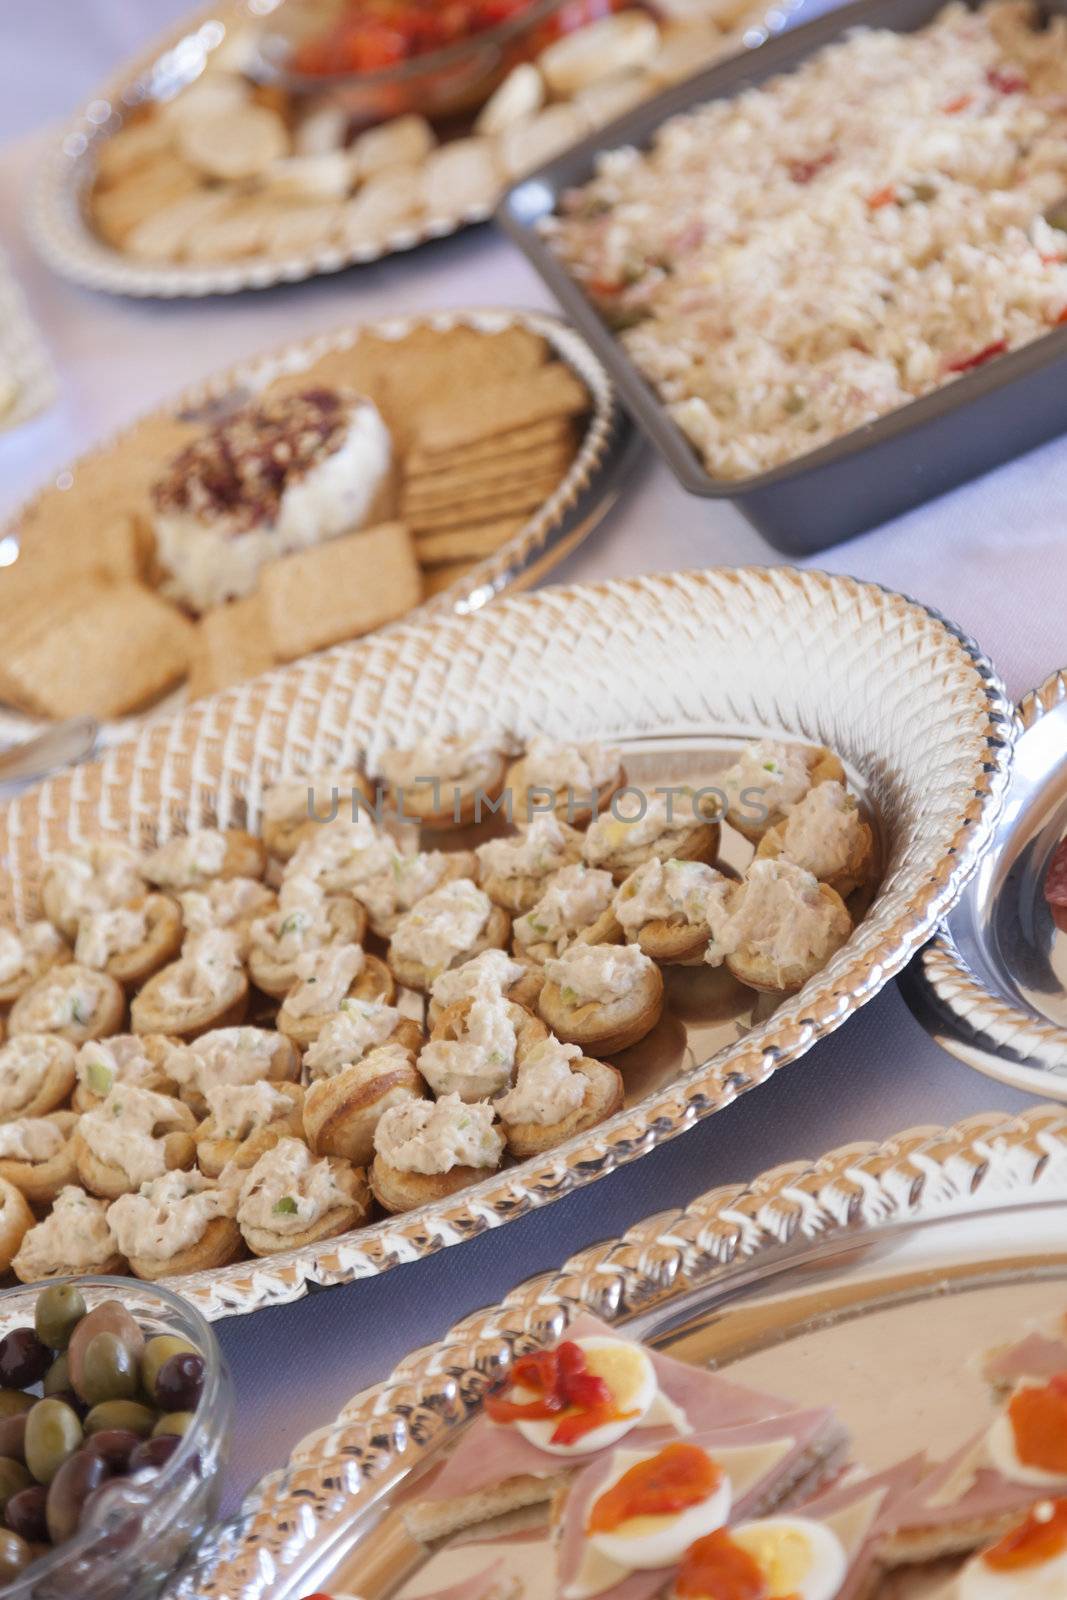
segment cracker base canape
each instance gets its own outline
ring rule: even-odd
[[[861,822],[857,831],[857,838],[844,869],[823,881],[845,900],[873,877],[875,861],[874,836],[869,823]],[[786,821],[782,821],[762,836],[756,851],[757,858],[777,859],[783,853]]]
[[[229,974],[226,986],[217,997],[179,1008],[169,1005],[160,990],[172,967],[162,969],[150,979],[131,1003],[131,1028],[138,1034],[167,1034],[188,1042],[207,1032],[242,1024],[247,1014],[250,996],[249,980],[243,968],[236,968]]]
[[[155,1281],[173,1275],[210,1270],[228,1265],[245,1255],[244,1241],[236,1222],[226,1217],[215,1217],[209,1221],[201,1238],[194,1244],[165,1259],[132,1255],[128,1258],[130,1267],[135,1276],[146,1281]]]
[[[558,819],[579,830],[586,828],[592,821],[595,814],[601,814],[610,804],[613,797],[627,782],[625,767],[621,763],[617,771],[607,783],[597,787],[595,813],[591,804],[580,805],[579,800],[591,798],[576,791],[571,800],[566,788],[556,790],[553,810]],[[517,820],[526,821],[530,815],[529,808],[530,784],[528,780],[526,758],[522,757],[509,768],[506,782],[512,793],[513,814]],[[542,814],[545,800],[539,786],[533,815]]]
[[[376,1155],[369,1175],[372,1192],[384,1210],[392,1214],[404,1213],[446,1198],[491,1176],[500,1167],[481,1167],[457,1166],[444,1173],[429,1174],[403,1171],[384,1161],[380,1155]]]
[[[103,1160],[89,1147],[80,1133],[76,1131],[73,1138],[77,1171],[80,1184],[89,1193],[108,1200],[114,1200],[125,1194],[136,1193],[140,1186],[119,1166]],[[165,1134],[161,1140],[166,1170],[189,1169],[195,1164],[196,1146],[192,1132],[178,1130]]]
[[[374,1159],[374,1132],[381,1117],[388,1108],[408,1100],[427,1098],[428,1089],[412,1058],[405,1064],[376,1069],[372,1051],[361,1061],[353,1064],[335,1076],[317,1080],[308,1088],[304,1108],[304,1131],[313,1154],[341,1157],[358,1167],[368,1168]]]
[[[566,1043],[572,1043],[596,1055],[609,1055],[625,1050],[647,1035],[660,1020],[664,1003],[664,983],[659,969],[653,966],[643,975],[633,994],[613,1002],[587,1002],[575,1006],[564,1002],[559,986],[547,979],[538,1002],[539,1014],[557,1038]]]
[[[489,949],[506,949],[510,935],[511,919],[501,906],[493,905],[481,935],[469,948],[458,953],[449,964],[449,971]],[[397,956],[391,945],[387,957],[391,972],[401,986],[428,993],[436,973],[431,973],[422,963]]]
[[[252,981],[262,993],[282,1001],[298,980],[295,970],[295,960],[284,962],[273,959],[262,947],[253,945],[249,951],[248,966]],[[327,944],[363,944],[367,930],[367,913],[362,905],[350,896],[330,895],[327,899],[326,917],[331,929],[331,936]]]
[[[115,954],[107,962],[104,971],[127,989],[139,987],[158,971],[179,956],[183,935],[183,920],[180,906],[168,896],[160,893],[150,893],[141,901],[131,903],[131,909],[144,911],[147,925],[145,939],[135,948]]]
[[[245,1242],[254,1255],[263,1256],[299,1248],[344,1234],[363,1225],[368,1219],[372,1203],[371,1192],[365,1171],[358,1168],[347,1168],[335,1174],[337,1181],[350,1197],[350,1205],[335,1207],[306,1228],[298,1232],[281,1234],[265,1229],[245,1226],[242,1231]]]
[[[303,1110],[304,1092],[299,1084],[266,1080],[290,1101],[291,1107],[288,1113],[254,1130],[243,1141],[219,1136],[214,1116],[208,1115],[197,1129],[195,1135],[198,1166],[205,1176],[217,1179],[227,1165],[239,1170],[248,1170],[283,1137],[303,1138]]]
[[[120,984],[111,976],[70,962],[45,974],[28,987],[14,1004],[8,1018],[8,1035],[23,1033],[52,1034],[77,1046],[95,1039],[102,1039],[121,1031],[126,1009],[125,994]],[[41,1026],[39,998],[61,974],[64,983],[82,988],[92,996],[93,1003],[86,1021],[72,1020],[59,1026]]]
[[[844,767],[835,753],[825,747],[811,747],[804,753],[808,765],[811,788],[825,781],[837,781],[843,785],[847,783]],[[785,813],[777,808],[764,818],[756,820],[746,815],[733,805],[728,811],[726,819],[733,828],[756,846],[763,836],[785,820]]]
[[[366,955],[363,967],[351,984],[344,998],[348,998],[392,1004],[396,995],[396,985],[392,974],[384,961],[374,955]],[[297,1017],[284,1002],[277,1014],[275,1025],[278,1031],[303,1050],[315,1043],[326,1024],[335,1012]]]
[[[306,815],[277,819],[262,817],[261,836],[269,856],[284,863],[290,861],[302,843],[319,836],[319,830],[330,825],[328,821]],[[347,820],[351,815],[351,791],[355,791],[372,807],[375,801],[375,788],[363,773],[355,771],[345,776],[349,791],[347,795],[338,787],[338,817],[331,820]],[[307,787],[313,787],[310,779]]]
[[[828,954],[802,966],[776,969],[774,964],[765,957],[758,956],[750,949],[736,951],[726,957],[725,964],[734,977],[751,989],[770,994],[790,995],[799,991],[847,941],[853,930],[852,919],[840,896],[829,885],[819,884],[819,895],[832,906],[835,914],[835,944]]]
[[[11,1157],[0,1158],[0,1180],[15,1187],[32,1206],[41,1207],[49,1206],[62,1188],[78,1183],[76,1154],[73,1137],[79,1117],[73,1112],[57,1111],[48,1115],[48,1120],[56,1124],[64,1135],[65,1142],[61,1150],[46,1161],[32,1161]]]
[[[25,1235],[35,1223],[35,1218],[26,1199],[17,1187],[0,1177],[0,1272],[6,1273],[12,1269],[12,1263],[20,1248]]]

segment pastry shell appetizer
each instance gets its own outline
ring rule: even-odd
[[[387,951],[389,966],[399,984],[425,993],[439,974],[491,948],[505,949],[512,919],[469,879],[457,879],[430,893],[400,920]]]
[[[790,808],[783,821],[764,834],[757,849],[757,857],[763,859],[784,859],[809,871],[821,882],[829,885],[843,900],[869,880],[874,867],[874,836],[871,827],[860,816],[856,800],[837,781],[826,781],[813,786],[803,799]]]
[[[73,1136],[78,1120],[77,1113],[57,1110],[43,1117],[19,1119],[0,1125],[0,1180],[17,1188],[33,1206],[43,1207],[52,1203],[62,1188],[78,1183],[76,1157]]]
[[[416,1055],[424,1042],[420,1025],[390,1004],[356,999],[344,999],[336,1015],[330,1017],[304,1057],[304,1072],[311,1081],[329,1078],[362,1060],[371,1052],[384,1046],[395,1045]]]
[[[642,1039],[658,1023],[664,1004],[663,977],[654,962],[635,945],[608,945],[576,944],[546,963],[546,981],[537,1004],[540,1016],[559,1039],[600,1055],[620,1052]]]
[[[42,1117],[66,1105],[74,1088],[76,1052],[73,1045],[56,1035],[33,1034],[13,1036],[0,1046],[0,1124],[23,1118]]]
[[[195,1160],[195,1117],[181,1100],[134,1087],[120,1085],[93,1111],[82,1116],[73,1139],[79,1181],[88,1192],[112,1200],[124,1194],[136,1192],[142,1184],[170,1170],[191,1167]]]
[[[277,896],[267,885],[254,878],[238,877],[213,881],[198,888],[181,892],[179,899],[181,905],[185,937],[190,938],[215,930],[224,930],[235,934],[241,959],[247,959],[253,921],[267,916],[277,908]]]
[[[131,1003],[131,1026],[136,1033],[166,1033],[188,1041],[206,1032],[240,1024],[248,1011],[249,981],[238,955],[237,935],[222,931],[200,935],[185,944],[181,958],[153,974]]]
[[[339,1011],[347,998],[392,1004],[396,991],[393,976],[380,958],[367,954],[359,944],[328,947],[300,958],[297,981],[289,992],[277,1015],[277,1030],[305,1050],[315,1043],[329,1019]]]
[[[363,906],[349,896],[323,896],[320,908],[308,903],[298,905],[286,899],[284,888],[277,910],[253,925],[248,960],[249,973],[257,988],[274,998],[283,999],[299,980],[298,964],[301,956],[311,949],[325,949],[345,945],[362,945],[366,933],[367,916]]]
[[[167,841],[146,856],[143,865],[144,876],[156,887],[175,894],[199,888],[214,880],[240,877],[262,879],[267,865],[267,852],[263,841],[245,830],[203,828]]]
[[[346,1067],[335,1076],[319,1079],[308,1088],[304,1104],[304,1133],[314,1154],[340,1157],[358,1167],[368,1167],[374,1159],[374,1136],[379,1120],[391,1106],[427,1097],[427,1085],[416,1067],[413,1052],[399,1045],[386,1045],[373,1049],[361,1060]]]
[[[537,818],[521,828],[516,836],[486,841],[476,849],[480,884],[493,901],[513,915],[528,912],[540,899],[547,881],[560,869],[580,860],[582,849],[582,834],[552,814]]]
[[[432,852],[409,855],[393,854],[388,869],[360,886],[357,895],[367,911],[372,931],[383,940],[391,938],[402,918],[422,899],[445,884],[460,879],[476,879],[478,871],[478,860],[474,851]]]
[[[779,995],[795,994],[845,943],[852,933],[852,921],[846,906],[834,889],[817,881],[813,875],[785,860],[755,859],[742,880],[729,892],[721,912],[713,916],[712,940],[704,958],[713,966],[724,963],[737,979],[752,989]]]
[[[616,791],[626,783],[626,776],[620,750],[594,742],[578,743],[557,742],[543,735],[533,735],[528,741],[524,755],[509,768],[507,783],[512,795],[513,818],[517,822],[529,820],[549,806],[558,818],[577,829],[585,828],[596,815],[607,807]]]
[[[261,835],[268,854],[277,860],[288,862],[302,843],[336,820],[346,820],[352,815],[353,802],[358,807],[361,799],[373,808],[375,800],[374,788],[365,775],[355,770],[320,774],[278,780],[263,793]]]
[[[611,873],[577,862],[554,873],[544,886],[542,894],[531,909],[515,920],[513,927],[513,945],[517,955],[540,965],[579,939],[594,943],[618,942],[623,936],[613,913],[614,880]]]
[[[541,1019],[503,996],[463,1000],[441,1013],[419,1058],[419,1068],[436,1094],[457,1093],[467,1103],[489,1098],[510,1087],[516,1063],[548,1037],[548,1031]]]
[[[76,849],[56,853],[46,861],[42,875],[41,897],[44,914],[70,941],[75,938],[81,918],[94,911],[116,908],[144,894],[148,888],[139,854],[125,844],[101,841]]]
[[[227,1166],[246,1171],[282,1137],[302,1137],[304,1092],[299,1084],[287,1082],[276,1083],[263,1079],[253,1084],[243,1085],[220,1084],[206,1089],[208,1115],[196,1130],[197,1164],[208,1178],[218,1178]]]
[[[107,1203],[72,1185],[60,1191],[48,1216],[27,1231],[11,1264],[16,1276],[22,1283],[32,1283],[40,1280],[93,1274],[116,1275],[124,1272],[125,1264],[107,1220]]]
[[[89,1041],[78,1050],[75,1066],[77,1079],[71,1103],[75,1112],[84,1113],[97,1107],[117,1083],[130,1083],[163,1094],[175,1095],[177,1087],[166,1070],[167,1054],[177,1041],[160,1034],[120,1034],[101,1040]]]
[[[613,1115],[624,1105],[623,1077],[615,1067],[583,1055],[580,1048],[549,1037],[519,1061],[515,1086],[495,1103],[510,1153],[518,1159],[540,1155]]]
[[[21,929],[0,927],[0,1005],[11,1005],[33,983],[54,967],[69,962],[72,958],[70,949],[59,930],[46,920],[39,920]]]
[[[721,801],[716,795],[679,789],[665,794],[639,795],[640,808],[613,804],[611,810],[593,820],[585,836],[583,858],[587,865],[610,871],[618,884],[650,858],[713,862],[719,846]]]
[[[50,1034],[77,1045],[92,1039],[104,1038],[121,1030],[126,1010],[124,991],[119,983],[110,976],[72,962],[52,969],[28,987],[14,1004],[8,1019],[8,1034]]]
[[[169,1276],[213,1269],[230,1264],[245,1254],[243,1240],[235,1219],[238,1196],[237,1182],[218,1183],[195,1171],[173,1170],[142,1185],[140,1192],[123,1195],[108,1207],[108,1223],[135,1276],[151,1282]]]
[[[614,897],[614,914],[624,937],[662,965],[701,962],[711,936],[708,907],[709,900],[721,907],[733,881],[706,863],[670,861],[664,863],[655,858],[641,865],[619,888]]]
[[[768,740],[758,740],[745,747],[737,761],[721,775],[719,781],[727,806],[727,822],[754,844],[783,820],[790,807],[802,799],[811,788],[826,781],[845,782],[844,768],[838,757],[827,748],[789,744]]]
[[[300,1052],[291,1040],[271,1029],[248,1026],[239,1026],[210,1031],[188,1044],[170,1047],[165,1057],[166,1069],[176,1082],[178,1096],[200,1120],[209,1113],[207,1094],[210,1089],[221,1085],[246,1086],[263,1081],[275,1084],[299,1082],[301,1070]]]
[[[436,831],[465,827],[482,820],[482,808],[499,799],[507,779],[508,760],[505,753],[479,736],[465,737],[452,735],[439,738],[426,737],[407,749],[394,749],[383,754],[379,763],[380,776],[399,815]]]
[[[309,878],[326,893],[350,895],[358,899],[360,886],[370,879],[388,870],[396,849],[396,841],[379,830],[370,816],[361,811],[354,819],[339,819],[331,824],[317,826],[300,845],[284,869],[283,884],[297,877]]]
[[[80,921],[74,952],[75,961],[88,968],[105,972],[126,988],[137,987],[179,955],[183,936],[183,920],[180,905],[167,895],[151,893],[122,907],[91,913]]]
[[[315,1157],[302,1141],[284,1138],[261,1157],[247,1175],[241,1189],[236,1218],[249,1249],[258,1257],[297,1248],[342,1234],[362,1225],[369,1215],[372,1200],[365,1171],[335,1157]]]
[[[11,1270],[13,1261],[20,1249],[25,1236],[35,1224],[34,1216],[26,1199],[19,1189],[6,1180],[0,1178],[0,1272],[5,1273]]]
[[[544,980],[542,969],[519,957],[512,957],[505,950],[493,947],[438,975],[431,983],[427,1019],[431,1029],[445,1010],[463,1000],[502,995],[529,1010],[534,1009]]]
[[[375,1131],[375,1158],[370,1171],[371,1188],[379,1203],[390,1213],[403,1213],[446,1197],[486,1177],[499,1168],[504,1152],[504,1133],[495,1125],[493,1107],[485,1102],[467,1104],[456,1095],[445,1095],[435,1102],[413,1100],[384,1112]]]

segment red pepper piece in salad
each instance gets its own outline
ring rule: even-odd
[[[1008,69],[992,68],[987,71],[986,76],[987,83],[1000,94],[1007,95],[1025,92],[1029,87],[1028,80],[1021,74]]]
[[[830,150],[817,157],[790,159],[786,164],[790,177],[795,184],[804,185],[811,182],[818,173],[833,163],[836,158],[836,151]]]
[[[1007,351],[1008,343],[1006,337],[992,342],[977,352],[970,355],[957,358],[947,364],[946,371],[953,373],[962,373],[979,367],[995,357]]]

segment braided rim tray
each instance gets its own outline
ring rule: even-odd
[[[1067,1113],[1043,1104],[1012,1120],[999,1113],[977,1114],[952,1127],[919,1126],[883,1142],[851,1143],[813,1162],[797,1161],[768,1171],[751,1183],[713,1188],[682,1209],[656,1213],[616,1239],[589,1247],[552,1271],[517,1286],[500,1305],[466,1316],[436,1345],[413,1352],[381,1383],[352,1398],[335,1423],[313,1433],[295,1447],[287,1467],[267,1476],[249,1495],[237,1516],[208,1537],[191,1568],[166,1590],[166,1600],[285,1600],[325,1583],[373,1525],[387,1497],[461,1427],[521,1353],[557,1341],[579,1312],[588,1311],[609,1322],[624,1322],[658,1308],[657,1322],[680,1317],[691,1299],[704,1311],[785,1265],[831,1261],[847,1252],[853,1268],[912,1229],[981,1211],[1067,1203]]]
[[[1067,1031],[992,992],[967,965],[946,925],[922,952],[906,996],[916,992],[920,1021],[931,1028],[940,1043],[968,1063],[1005,1082],[1028,1091],[1067,1098],[1067,1081],[1057,1082],[1054,1074],[1063,1074],[1067,1066]],[[1027,732],[1067,699],[1067,669],[1057,671],[1023,698],[1017,709],[1019,732]],[[927,1020],[925,1002],[932,1002],[939,1020],[946,1022],[951,1031]]]
[[[145,845],[197,825],[256,826],[262,789],[279,774],[337,769],[363,759],[374,771],[381,749],[431,731],[612,740],[747,738],[762,730],[831,746],[862,780],[887,842],[881,888],[852,938],[821,972],[756,1028],[594,1129],[440,1202],[313,1246],[174,1280],[208,1318],[233,1314],[300,1297],[309,1282],[326,1285],[377,1274],[498,1226],[607,1174],[732,1103],[849,1019],[912,956],[960,893],[989,840],[1010,768],[1012,708],[990,664],[956,629],[915,601],[858,580],[788,568],[742,568],[659,575],[553,589],[499,603],[474,616],[408,624],[305,660],[147,725],[96,763],[63,773],[15,799],[0,817],[0,858],[6,865],[8,907],[20,921],[33,911],[42,857],[64,842],[110,837]]]

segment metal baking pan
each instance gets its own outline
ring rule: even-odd
[[[555,211],[561,193],[592,178],[598,153],[630,144],[646,148],[657,128],[671,117],[715,99],[729,98],[803,62],[859,25],[913,33],[942,11],[945,0],[858,0],[796,29],[752,52],[714,67],[616,121],[512,188],[497,212],[497,220],[530,261],[609,369],[627,406],[687,491],[707,498],[730,499],[775,548],[797,557],[821,550],[890,519],[1062,433],[1067,426],[1064,392],[1067,328],[1058,329],[794,461],[744,480],[717,480],[708,474],[694,449],[584,293],[538,232],[539,221]],[[1067,0],[1047,0],[1038,8],[1042,16],[1067,13]]]

